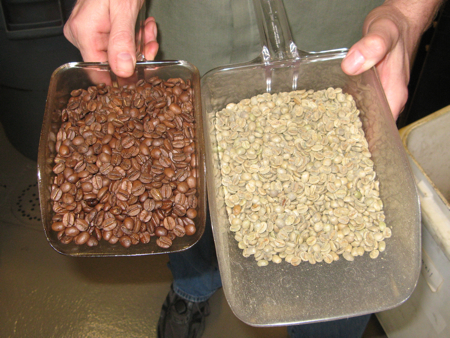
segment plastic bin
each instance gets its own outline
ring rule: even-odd
[[[415,337],[426,338],[450,337],[450,312],[448,306],[450,299],[450,177],[450,150],[448,139],[448,133],[450,129],[450,105],[400,130],[402,140],[408,154],[418,189],[421,202],[422,218],[422,269],[418,284],[410,299],[400,306],[391,310],[378,313],[377,316],[386,333],[390,338],[403,337],[411,338]]]

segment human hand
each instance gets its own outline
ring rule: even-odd
[[[348,52],[341,65],[344,72],[350,75],[357,75],[376,65],[382,86],[385,92],[390,107],[395,120],[397,119],[407,100],[408,96],[408,91],[407,87],[410,75],[410,64],[415,48],[414,41],[407,36],[409,25],[407,18],[395,7],[388,5],[383,5],[374,9],[367,17],[365,21],[363,31],[364,35],[363,38],[353,45]]]
[[[71,43],[79,49],[85,62],[104,62],[108,61],[113,72],[120,77],[130,77],[134,72],[136,60],[135,33],[135,26],[138,14],[144,0],[78,0],[69,18],[64,27],[64,35]],[[158,43],[156,42],[157,28],[154,18],[150,17],[145,21],[144,40],[144,55],[147,60],[153,60],[158,50]]]

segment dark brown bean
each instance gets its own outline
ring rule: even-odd
[[[191,219],[194,219],[197,215],[197,210],[193,209],[194,208],[189,208],[186,212],[186,216]]]
[[[194,224],[189,224],[185,226],[186,235],[190,236],[195,234],[196,232],[196,228]]]
[[[74,240],[75,244],[79,245],[83,245],[84,244],[89,240],[90,236],[91,235],[87,232],[85,231],[83,232],[82,232],[76,236],[75,236]]]
[[[168,247],[172,246],[172,240],[167,236],[160,236],[156,241],[157,245],[162,248],[165,249],[170,248]]]
[[[175,228],[176,224],[176,222],[174,218],[170,216],[168,217],[166,217],[163,222],[165,228],[169,231],[173,230]]]
[[[93,236],[92,236],[87,240],[86,245],[90,247],[97,246],[98,244],[98,239]]]
[[[77,236],[80,232],[80,230],[73,226],[71,227],[69,227],[65,229],[65,235],[68,236],[73,237]]]
[[[127,248],[131,246],[131,238],[129,236],[125,235],[121,237],[120,236],[119,242],[120,240],[120,244],[124,247]]]
[[[162,236],[166,236],[167,234],[167,229],[163,228],[165,227],[158,227],[160,226],[156,227],[154,231],[156,236],[160,237]]]
[[[139,234],[139,236],[141,243],[146,244],[148,244],[151,240],[151,236],[149,232],[145,231]]]
[[[185,235],[185,226],[196,228],[190,218],[196,216],[197,200],[195,196],[197,187],[198,165],[195,155],[195,124],[193,111],[191,82],[180,79],[170,79],[166,81],[153,77],[147,81],[143,80],[125,87],[113,87],[100,85],[73,91],[67,107],[62,114],[62,125],[55,144],[56,154],[53,171],[56,175],[52,185],[51,194],[54,213],[52,227],[61,242],[92,246],[97,245],[100,239],[113,244],[120,240],[125,247],[140,243],[148,243],[153,235],[160,237],[157,246],[168,248],[174,239]]]
[[[65,230],[65,227],[62,222],[54,222],[51,227],[53,231],[59,232],[60,231]]]

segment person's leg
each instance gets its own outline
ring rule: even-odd
[[[158,325],[158,338],[169,338],[200,337],[203,332],[205,324],[205,317],[209,315],[209,308],[208,299],[222,286],[217,261],[209,216],[208,213],[207,217],[205,231],[199,242],[189,249],[185,251],[168,255],[170,258],[169,268],[171,269],[174,280],[169,293],[163,305]]]
[[[222,286],[218,266],[210,220],[208,212],[207,217],[205,231],[199,242],[189,249],[183,252],[175,253],[169,255],[170,259],[169,267],[174,278],[173,285],[174,292],[183,298],[193,302],[201,302],[208,299]]]
[[[291,338],[318,338],[316,337],[325,338],[360,338],[363,334],[371,315],[367,315],[332,321],[290,326],[288,328],[288,333]]]

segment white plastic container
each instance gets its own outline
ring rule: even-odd
[[[401,137],[407,152],[418,188],[421,203],[422,217],[422,269],[418,284],[410,299],[400,306],[391,310],[378,313],[377,316],[389,338],[405,337],[412,338],[416,337],[428,338],[450,337],[450,275],[450,151],[448,134],[450,130],[450,105],[440,110],[400,130]]]

